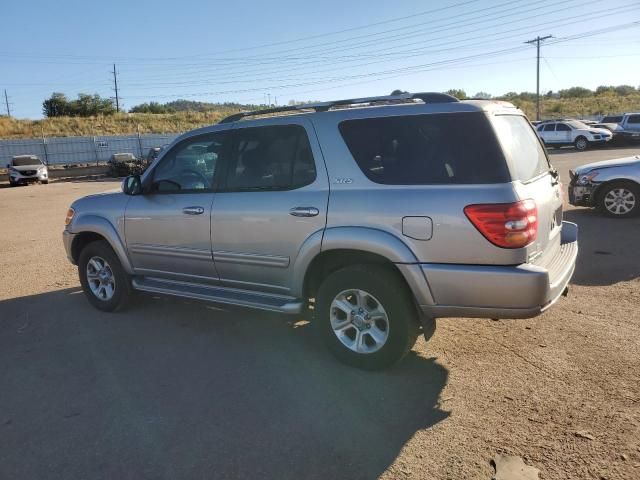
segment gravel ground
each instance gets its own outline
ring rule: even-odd
[[[580,224],[580,257],[569,296],[538,318],[526,320],[441,319],[432,342],[420,339],[405,362],[379,374],[362,372],[339,365],[314,339],[304,321],[238,309],[219,309],[196,302],[142,296],[125,312],[107,315],[91,308],[80,291],[75,268],[67,262],[60,238],[66,208],[75,197],[118,187],[115,181],[84,181],[0,190],[0,479],[98,479],[249,478],[343,478],[490,479],[493,472],[489,462],[498,453],[516,454],[539,470],[542,479],[639,479],[640,467],[640,219],[616,221],[585,209],[567,208],[566,218]],[[554,152],[553,159],[567,183],[567,170],[578,164],[636,153],[638,149]]]

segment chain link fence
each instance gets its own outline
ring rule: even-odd
[[[48,165],[73,165],[84,164],[97,165],[106,163],[114,153],[131,153],[139,158],[145,158],[151,148],[160,147],[173,141],[179,134],[175,134],[159,134],[112,136],[66,137],[48,137],[25,139],[12,139],[0,140],[0,169],[8,164],[13,156],[20,155],[36,155]]]

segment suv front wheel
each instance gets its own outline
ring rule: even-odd
[[[90,242],[81,252],[78,263],[79,276],[82,288],[90,303],[99,310],[110,312],[120,309],[127,303],[131,294],[130,278],[123,269],[117,256],[109,244],[103,240]]]
[[[371,265],[356,265],[341,269],[329,275],[318,290],[314,320],[314,326],[316,333],[338,359],[347,364],[367,370],[373,370],[385,368],[395,363],[405,356],[415,343],[419,332],[419,326],[413,301],[406,286],[397,273],[387,268]]]

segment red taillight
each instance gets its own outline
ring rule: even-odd
[[[479,204],[466,206],[464,210],[465,214],[482,235],[495,245],[504,248],[519,248],[527,246],[537,238],[538,223],[537,208],[533,200],[529,199],[513,203],[503,204]]]

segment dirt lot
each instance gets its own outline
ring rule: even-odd
[[[580,257],[570,295],[537,319],[513,321],[442,319],[430,344],[420,339],[409,358],[394,368],[380,373],[367,373],[341,366],[314,340],[309,327],[280,316],[241,310],[219,310],[200,303],[140,297],[129,311],[108,315],[91,309],[80,290],[75,268],[66,262],[60,236],[66,208],[75,197],[118,187],[116,182],[59,182],[48,185],[0,190],[0,479],[69,479],[348,478],[491,479],[490,461],[499,451],[520,455],[546,479],[640,479],[640,219],[616,221],[585,209],[567,209],[566,219],[580,224]],[[567,183],[567,169],[580,163],[638,153],[638,149],[556,153],[552,156]]]

